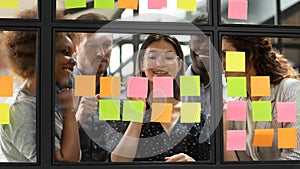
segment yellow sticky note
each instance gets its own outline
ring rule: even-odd
[[[245,72],[245,52],[231,51],[226,51],[226,70],[224,71],[231,72]]]
[[[196,0],[177,0],[177,8],[180,9],[191,11],[196,11],[197,7],[196,9]]]
[[[0,124],[8,124],[10,123],[9,112],[9,104],[5,103],[0,103]]]
[[[79,8],[85,8],[86,6],[86,0],[65,0],[66,9]]]
[[[138,6],[138,0],[118,0],[118,8],[122,8],[133,9],[137,10]]]
[[[255,129],[254,131],[253,146],[272,146],[273,139],[274,135],[274,129]]]
[[[251,96],[270,96],[270,77],[268,76],[251,76],[250,80],[251,86]]]
[[[13,77],[11,76],[0,76],[0,97],[11,97],[13,94]]]
[[[296,134],[297,136],[297,132],[296,128],[278,128],[278,148],[297,148],[297,139]]]
[[[17,0],[0,0],[0,8],[19,8],[19,1]]]
[[[171,103],[152,103],[152,109],[151,118],[151,122],[161,122],[170,123],[171,121],[172,112],[173,106]]]
[[[195,103],[191,102],[183,102],[181,107],[181,111],[180,122],[183,123],[200,123],[201,115],[201,106],[200,102]]]
[[[105,97],[110,98],[119,98],[120,96],[120,77],[100,77],[100,97],[103,98]]]
[[[96,86],[96,76],[92,75],[76,75],[75,77],[74,94],[76,96],[95,96]]]

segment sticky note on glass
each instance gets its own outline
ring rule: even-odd
[[[0,103],[0,124],[8,124],[10,123],[9,108],[9,104],[5,103]]]
[[[255,147],[256,146],[271,147],[272,145],[274,134],[274,129],[255,129],[254,132],[254,136],[252,145]]]
[[[152,103],[151,121],[152,122],[161,122],[170,123],[171,121],[172,112],[173,108],[173,104],[169,103]]]
[[[153,96],[154,98],[158,98],[173,97],[173,78],[171,77],[153,77]]]
[[[186,10],[189,11],[196,11],[196,0],[177,0],[177,8],[180,9]]]
[[[11,76],[0,76],[0,97],[11,97],[13,94],[13,77]]]
[[[122,8],[133,9],[137,10],[138,4],[138,0],[118,0],[118,8]]]
[[[296,122],[296,103],[294,102],[278,102],[276,103],[277,113],[277,121],[280,122]]]
[[[181,111],[180,122],[183,123],[200,123],[201,119],[201,105],[198,101],[198,103],[188,102],[182,102]]]
[[[148,90],[148,78],[142,77],[128,77],[127,83],[128,81],[127,88],[127,97],[147,98]]]
[[[252,101],[252,120],[255,121],[272,121],[272,117],[271,102],[269,101]]]
[[[65,3],[66,9],[79,8],[85,8],[86,6],[86,0],[65,0]]]
[[[226,70],[224,71],[231,72],[245,72],[245,52],[231,51],[226,51]]]
[[[297,148],[297,132],[296,128],[278,128],[278,148]]]
[[[268,76],[251,76],[250,80],[251,88],[251,96],[270,96],[270,77]]]
[[[227,77],[227,93],[228,97],[246,97],[247,95],[246,78],[247,77]]]
[[[148,9],[160,9],[168,7],[167,6],[167,0],[148,0]]]
[[[228,0],[228,18],[231,19],[247,20],[248,8],[248,0]]]
[[[76,75],[74,79],[75,79],[74,90],[74,95],[77,96],[95,96],[96,86],[96,76],[90,75]]]
[[[246,113],[247,105],[246,101],[228,101],[227,103],[227,107],[226,120],[231,121],[245,121],[246,119]]]
[[[246,130],[227,130],[226,133],[227,133],[226,140],[227,145],[226,146],[226,150],[230,151],[231,150],[246,150]]]
[[[19,0],[0,0],[0,8],[18,8],[19,6]]]
[[[112,8],[113,10],[114,6],[114,0],[94,0],[94,8],[106,8],[111,9]]]
[[[200,76],[180,76],[180,95],[183,96],[200,96]]]
[[[99,120],[120,120],[120,100],[104,100],[100,99],[99,102]]]
[[[100,77],[100,97],[103,98],[119,98],[120,96],[121,90],[120,92],[121,85],[120,81],[120,77]]]
[[[143,122],[144,107],[145,103],[141,101],[125,100],[124,101],[123,106],[122,121],[142,122]]]

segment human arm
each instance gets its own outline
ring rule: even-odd
[[[280,152],[279,160],[300,160],[300,147],[299,149],[300,143],[300,112],[296,111],[296,122],[286,122],[282,123],[281,127],[284,128],[296,128],[296,148],[287,148],[281,149],[281,154]],[[282,92],[278,93],[278,96],[281,96],[282,102],[295,102],[296,104],[296,110],[299,110],[300,110],[300,101],[299,103],[300,95],[300,81],[298,80],[285,80],[282,85]]]
[[[3,142],[9,141],[12,145],[19,153],[11,153],[10,156],[15,156],[14,159],[23,160],[30,162],[36,162],[36,105],[35,101],[33,102],[25,102],[21,101],[23,102],[18,102],[13,104],[10,108],[10,124],[3,125],[2,130],[0,131],[3,138]],[[12,147],[5,147],[9,149]],[[22,161],[17,161],[20,162]]]
[[[55,153],[55,157],[56,161],[74,162],[78,162],[80,159],[80,144],[78,130],[75,114],[74,105],[73,107],[72,89],[62,89],[59,94],[59,98],[58,99],[59,105],[61,105],[61,109],[63,118],[63,126],[61,139],[61,143],[60,150],[56,150]]]

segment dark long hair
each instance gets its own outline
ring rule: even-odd
[[[256,71],[258,76],[270,76],[270,80],[271,84],[277,84],[281,82],[285,78],[290,78],[299,79],[299,73],[292,67],[288,64],[288,60],[282,55],[277,52],[273,49],[272,44],[271,38],[267,37],[257,37],[237,36],[233,35],[227,36],[228,35],[221,37],[233,45],[233,47],[237,49],[237,51],[244,51],[246,55],[246,63],[249,63],[249,59],[252,53],[252,63]]]
[[[173,88],[174,98],[177,98],[175,99],[180,100],[180,93],[179,80],[179,76],[184,74],[184,66],[183,68],[184,62],[184,56],[182,51],[181,46],[179,42],[175,37],[170,35],[154,34],[150,34],[145,40],[142,45],[138,53],[137,57],[136,75],[142,77],[146,77],[145,72],[142,70],[143,60],[145,53],[146,49],[148,48],[150,44],[154,42],[163,40],[169,43],[173,46],[175,50],[177,55],[182,61],[182,65],[179,71],[176,76],[176,77],[173,81]]]

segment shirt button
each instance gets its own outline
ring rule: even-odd
[[[97,145],[94,145],[93,148],[96,149],[97,149]]]
[[[98,127],[93,128],[97,131],[98,129]]]

